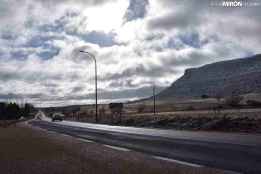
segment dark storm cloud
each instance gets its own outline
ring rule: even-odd
[[[124,17],[125,21],[126,22],[131,21],[136,19],[145,17],[146,13],[146,9],[149,4],[149,1],[147,0],[129,0],[129,5],[126,12]]]

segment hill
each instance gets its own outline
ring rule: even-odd
[[[199,98],[203,95],[212,96],[228,96],[234,93],[238,94],[259,93],[261,92],[261,54],[250,57],[237,59],[226,61],[219,62],[208,64],[198,68],[192,68],[186,70],[183,76],[176,81],[169,87],[157,95],[157,99],[165,101],[166,100],[170,100],[178,98]]]

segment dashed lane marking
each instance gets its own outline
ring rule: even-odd
[[[202,165],[191,163],[183,161],[173,159],[157,156],[153,156],[153,158],[166,161],[171,162],[172,162],[188,166],[200,168],[198,167],[204,167]]]
[[[61,134],[62,136],[67,137],[72,137],[69,135],[65,134]]]
[[[89,143],[93,143],[94,141],[89,140],[81,138],[77,138],[78,140]]]
[[[116,146],[106,145],[103,146],[116,150],[125,151],[126,152],[131,150],[129,149]]]

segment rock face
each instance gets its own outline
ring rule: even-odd
[[[261,54],[250,57],[232,60],[219,62],[202,66],[198,68],[187,69],[182,77],[176,81],[168,88],[158,94],[157,98],[163,100],[167,99],[180,98],[197,98],[203,95],[214,96],[218,95],[221,96],[227,96],[233,93],[241,94],[245,94],[255,92],[261,92]]]

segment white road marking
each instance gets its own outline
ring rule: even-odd
[[[61,134],[62,136],[67,137],[72,137],[69,135],[65,134]]]
[[[131,150],[129,149],[116,146],[106,145],[103,146],[116,150],[125,151],[126,152]]]
[[[54,131],[48,131],[49,133],[56,134],[56,132]]]
[[[242,174],[242,173],[228,170],[224,170],[224,174]]]
[[[166,161],[171,162],[177,163],[180,164],[189,166],[194,167],[198,167],[196,168],[202,167],[204,166],[196,164],[183,161],[173,159],[157,156],[153,156],[153,158]]]
[[[81,138],[77,138],[78,140],[89,143],[93,143],[94,141],[89,140]]]

